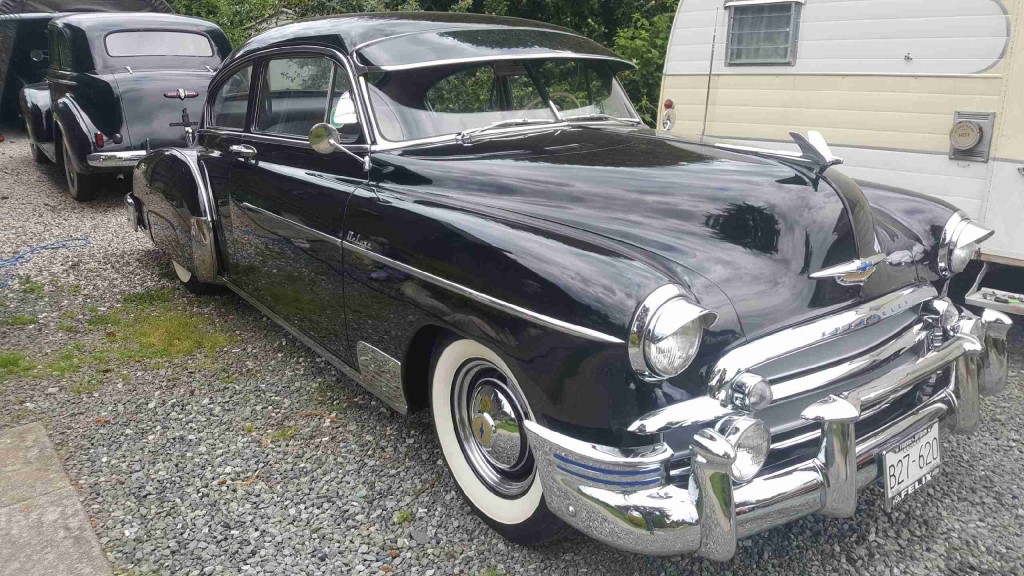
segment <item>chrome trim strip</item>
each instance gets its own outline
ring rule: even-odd
[[[383,66],[366,66],[367,71],[371,72],[380,71],[390,72],[429,67],[461,64],[466,63],[484,62],[508,60],[553,59],[581,59],[579,58],[602,60],[622,63],[627,65],[632,70],[637,68],[633,62],[620,58],[593,54],[561,52],[537,52],[539,53],[512,55],[496,55],[467,58],[457,58],[437,60],[411,64]]]
[[[932,299],[939,294],[930,284],[920,284],[899,290],[877,299],[811,322],[774,333],[736,348],[724,355],[715,365],[711,372],[708,385],[708,395],[723,400],[732,380],[741,373],[765,363],[830,340],[852,331],[874,324],[886,318]]]
[[[306,226],[302,224],[276,214],[246,202],[242,202],[237,205],[245,211],[254,212],[272,218],[297,228],[309,234],[314,237],[330,243],[340,248],[344,244],[341,239]]]
[[[364,48],[380,43],[411,36],[430,34],[471,31],[508,31],[508,28],[494,27],[485,28],[477,26],[473,27],[449,28],[442,30],[421,30],[413,32],[408,32],[374,39],[365,42],[354,47],[349,50],[350,54],[355,55]],[[515,31],[526,30],[545,32],[581,37],[579,34],[568,30],[558,30],[545,28],[526,26],[516,26]]]
[[[310,338],[279,316],[273,312],[228,279],[224,279],[224,283],[232,290],[289,333],[337,368],[345,375],[376,395],[390,406],[403,414],[407,414],[407,410],[392,404],[390,400],[380,395],[376,389],[366,383],[361,375],[342,360]],[[402,403],[405,403],[403,395]]]
[[[394,268],[433,284],[449,290],[475,301],[482,303],[527,320],[533,321],[564,333],[593,340],[616,344],[625,344],[624,340],[585,327],[572,324],[550,317],[492,297],[376,253],[350,242],[343,241],[344,248],[384,265]]]
[[[142,149],[135,151],[125,151],[94,153],[88,154],[86,158],[87,162],[90,166],[103,168],[106,167],[133,167],[148,153]]]
[[[401,373],[401,363],[384,352],[373,346],[363,341],[359,341],[356,346],[357,358],[360,373],[364,379],[363,385],[369,389],[393,408],[404,415],[408,412],[408,406],[403,389]]]

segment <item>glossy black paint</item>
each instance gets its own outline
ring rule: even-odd
[[[94,152],[111,152],[186,145],[182,127],[169,125],[182,122],[182,111],[187,110],[191,120],[198,121],[206,95],[206,88],[220,62],[230,52],[230,46],[222,31],[210,22],[194,18],[154,13],[91,13],[62,16],[51,21],[48,29],[51,56],[47,75],[48,99],[41,96],[38,85],[23,91],[22,109],[32,142],[52,160],[56,160],[56,139],[65,140],[72,153],[68,159],[79,174],[101,170],[87,165],[86,156]],[[209,37],[215,48],[213,56],[208,58],[176,57],[109,57],[102,41],[109,32],[142,29],[181,30],[200,33]],[[199,93],[197,97],[184,100],[163,97],[179,88]],[[104,135],[104,146],[98,147],[95,142],[96,131]],[[70,57],[62,61],[58,55],[61,50],[66,50]],[[120,134],[121,143],[113,141]]]
[[[431,336],[441,329],[483,341],[504,357],[543,424],[579,438],[620,445],[636,441],[623,430],[642,413],[706,393],[706,372],[724,352],[742,343],[917,282],[936,280],[931,270],[938,233],[954,208],[919,196],[860,186],[833,167],[820,176],[803,168],[670,137],[645,129],[591,125],[537,129],[515,135],[370,151],[372,167],[367,175],[345,154],[318,155],[301,139],[202,128],[194,161],[206,172],[217,213],[215,225],[223,276],[351,366],[357,368],[356,342],[366,341],[409,367],[402,383],[411,402],[423,401],[428,385],[422,358],[429,357]],[[626,343],[631,318],[642,299],[666,282],[682,285],[693,301],[719,314],[693,363],[682,375],[655,386],[637,381],[629,366]],[[297,24],[265,33],[241,48],[211,85],[215,88],[238,58],[259,59],[260,50],[327,44],[339,50],[394,34],[453,26],[448,16],[420,15],[414,18],[358,16]],[[879,252],[919,256],[883,262],[863,286],[841,286],[833,279],[811,280],[811,272]],[[507,306],[486,304],[465,295],[465,289],[606,336],[599,339],[525,318]],[[238,157],[229,147],[248,144],[258,151],[252,158]],[[143,201],[159,217],[159,202]],[[352,146],[354,154],[368,154],[367,146]],[[432,277],[457,285],[460,291],[436,282]]]

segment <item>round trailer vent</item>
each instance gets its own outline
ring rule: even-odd
[[[953,125],[950,134],[950,140],[951,144],[955,149],[963,151],[971,149],[979,144],[983,136],[983,130],[980,124],[976,122],[968,120],[960,120]]]

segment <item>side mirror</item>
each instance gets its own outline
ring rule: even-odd
[[[337,129],[331,125],[326,123],[318,123],[312,127],[309,133],[308,140],[311,147],[317,152],[321,154],[330,154],[335,151],[339,151],[360,162],[365,172],[369,172],[371,164],[369,155],[363,156],[354,153],[349,150],[339,142],[340,135]]]
[[[308,139],[311,146],[315,151],[321,154],[331,154],[340,147],[339,140],[340,136],[338,130],[329,124],[325,123],[318,123],[310,130]]]
[[[29,55],[31,60],[35,62],[40,62],[44,61],[48,57],[46,53],[38,49],[31,50]]]

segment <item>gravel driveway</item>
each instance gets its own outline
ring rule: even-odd
[[[1010,390],[997,399],[983,401],[983,425],[974,436],[946,439],[943,471],[932,484],[892,513],[883,512],[879,486],[864,492],[855,518],[842,520],[811,517],[743,541],[735,561],[721,565],[692,558],[654,559],[618,552],[576,534],[545,548],[527,549],[508,544],[477,520],[459,498],[444,466],[427,415],[399,417],[232,294],[195,298],[182,291],[144,235],[126,231],[120,192],[114,189],[87,205],[71,200],[56,167],[34,165],[24,135],[8,133],[0,148],[0,259],[32,246],[75,236],[89,239],[89,246],[37,253],[8,288],[0,290],[0,429],[35,420],[45,423],[116,572],[120,574],[498,574],[968,574],[1024,574],[1024,473],[1022,332],[1013,328]]]

